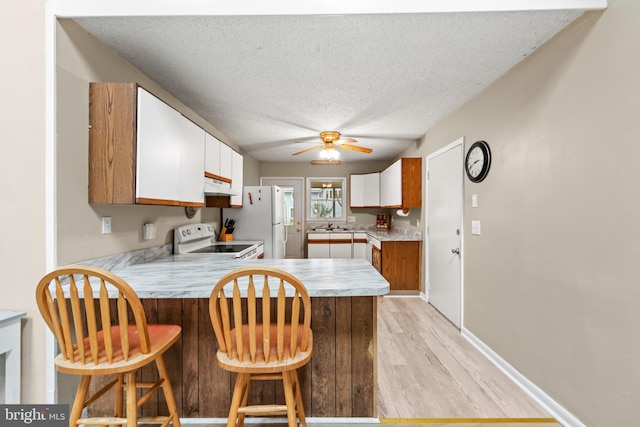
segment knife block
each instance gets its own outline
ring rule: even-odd
[[[228,242],[229,241],[233,241],[233,234],[229,234],[225,231],[227,231],[226,227],[222,227],[219,237],[219,241],[224,241]]]

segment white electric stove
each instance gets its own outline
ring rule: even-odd
[[[214,225],[208,224],[191,224],[174,229],[174,237],[173,250],[174,254],[204,254],[236,259],[252,259],[264,257],[264,246],[262,241],[236,241],[222,242],[216,240],[216,234]]]

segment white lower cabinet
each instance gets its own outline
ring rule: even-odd
[[[369,259],[370,262],[370,256],[367,256],[367,233],[353,233],[353,259]]]
[[[352,233],[330,233],[330,258],[335,259],[348,259],[352,258]]]
[[[308,252],[307,258],[330,258],[330,235],[327,233],[308,233],[308,244],[307,246]]]
[[[340,259],[345,258],[349,259],[352,258],[353,246],[352,248],[353,233],[346,232],[336,233],[330,233],[324,232],[314,233],[312,232],[307,235],[308,240],[307,249],[307,258],[327,258]]]

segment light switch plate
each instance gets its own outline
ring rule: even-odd
[[[102,217],[102,234],[110,234],[111,232],[111,217]]]
[[[471,234],[474,235],[480,235],[481,233],[481,224],[479,220],[472,220],[471,225]]]
[[[472,207],[476,208],[477,206],[478,208],[478,198],[477,194],[472,194],[471,199],[472,203]]]

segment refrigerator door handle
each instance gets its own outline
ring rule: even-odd
[[[284,229],[284,241],[286,245],[287,239],[287,226],[285,223],[286,217],[286,201],[283,200],[283,224],[282,222]]]

